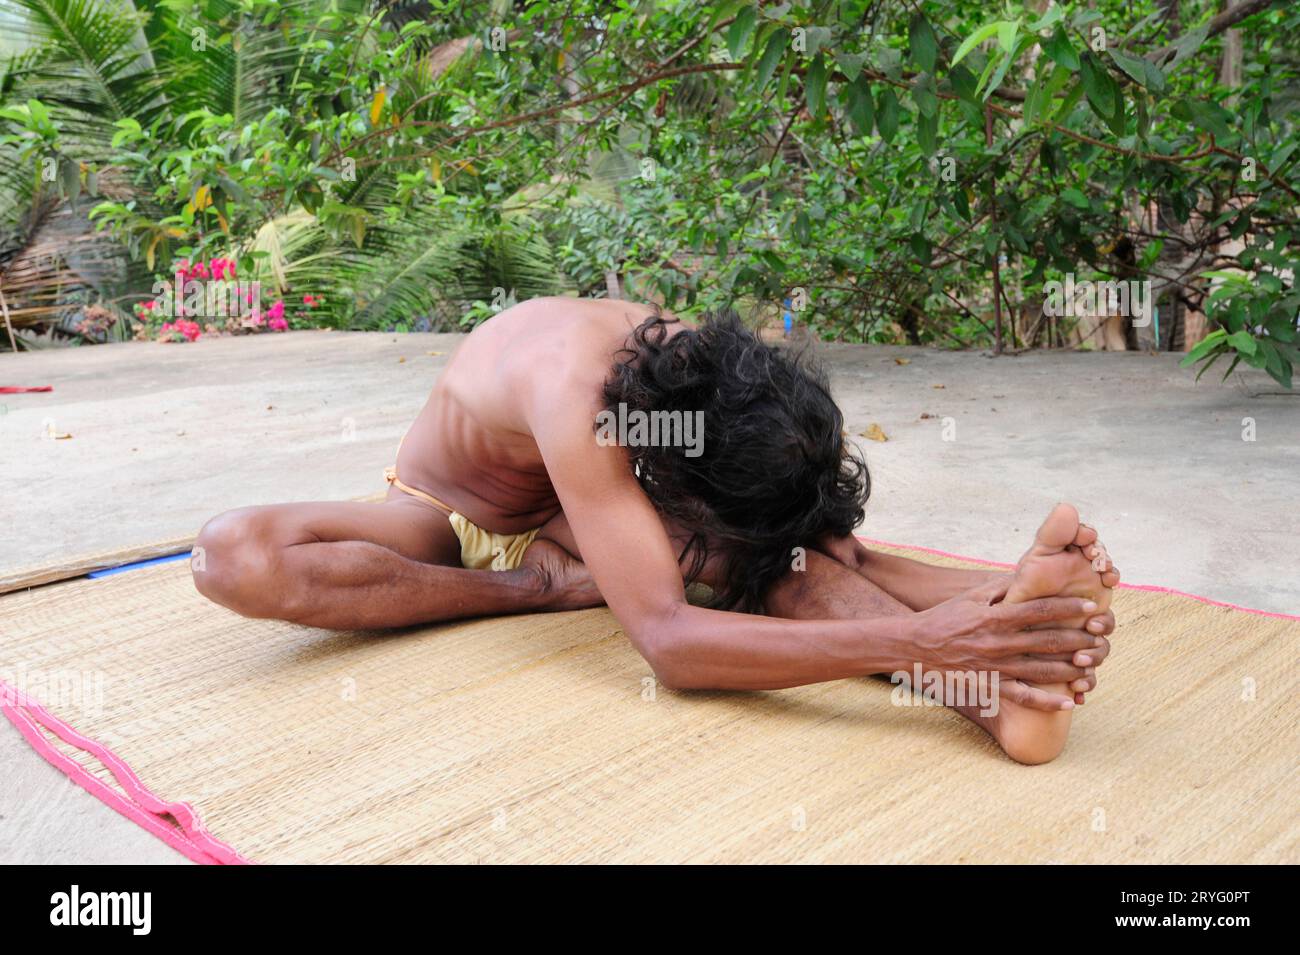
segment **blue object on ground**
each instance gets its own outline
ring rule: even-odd
[[[793,317],[791,311],[789,310],[792,303],[790,297],[783,300],[784,312],[783,311],[784,331],[787,338],[791,334],[793,326]]]
[[[191,552],[187,551],[178,554],[149,559],[92,572],[86,575],[90,578],[95,579],[153,565],[187,559],[191,556]]]

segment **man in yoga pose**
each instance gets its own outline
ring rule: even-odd
[[[1053,509],[1014,573],[940,568],[867,549],[853,535],[869,492],[867,467],[849,442],[824,378],[802,358],[761,342],[729,314],[689,327],[651,308],[623,302],[551,298],[520,303],[479,326],[460,346],[401,445],[384,503],[300,503],[238,509],[215,517],[200,532],[194,581],[202,594],[242,614],[337,629],[383,628],[485,615],[580,608],[606,603],[662,683],[670,688],[771,689],[897,671],[1000,674],[997,714],[983,716],[976,705],[955,707],[990,733],[1011,757],[1030,764],[1052,759],[1064,745],[1072,708],[1092,688],[1115,622],[1107,607],[1118,577],[1095,536],[1068,504]],[[714,593],[709,606],[687,602],[684,582],[704,582]]]

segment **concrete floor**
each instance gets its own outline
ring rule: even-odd
[[[1098,529],[1128,582],[1158,584],[1266,610],[1300,612],[1300,546],[1294,497],[1300,464],[1300,399],[1251,371],[1221,386],[1213,373],[1198,385],[1172,354],[1038,353],[1002,358],[915,348],[821,346],[852,435],[878,423],[890,440],[863,441],[875,486],[863,535],[991,559],[1014,561],[1053,502],[1070,499]],[[25,566],[192,533],[211,514],[242,504],[357,497],[383,489],[381,473],[460,336],[352,334],[321,331],[206,341],[190,345],[131,344],[0,356],[0,385],[54,385],[54,393],[0,396],[0,449],[6,493],[0,497],[0,574]],[[8,776],[0,792],[0,862],[184,862],[178,854],[75,787],[41,759],[7,723],[0,730],[0,762]]]

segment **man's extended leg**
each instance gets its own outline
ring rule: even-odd
[[[792,570],[773,586],[765,599],[765,612],[773,616],[800,619],[850,619],[914,613],[914,610],[869,580],[864,574],[825,554],[809,550],[802,570]],[[952,707],[988,732],[1012,758],[1025,763],[1043,763],[1055,757],[1066,743],[1057,714],[1021,706],[999,705],[997,714],[983,715],[979,703]],[[568,565],[572,573],[584,573],[582,566],[569,552],[577,553],[576,544],[562,514],[551,525],[551,534],[572,562]],[[669,536],[681,547],[687,538],[678,528],[668,525]],[[1053,663],[1073,667],[1070,652],[1051,659]],[[708,584],[716,566],[706,565],[701,582]]]
[[[545,541],[533,545],[523,566],[511,571],[466,570],[459,565],[459,543],[444,513],[429,505],[394,490],[384,503],[339,502],[288,504],[243,508],[219,515],[204,526],[196,542],[196,559],[192,561],[196,586],[203,595],[245,616],[282,619],[330,629],[363,629],[396,627],[457,618],[592,606],[601,602],[593,586],[569,577],[557,581],[549,570],[560,549]]]

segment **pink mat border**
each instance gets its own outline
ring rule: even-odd
[[[40,755],[93,796],[164,841],[193,861],[202,864],[253,864],[248,859],[207,831],[193,808],[185,802],[165,802],[143,785],[129,766],[107,747],[85,737],[34,701],[25,698],[6,682],[0,680],[0,709]],[[1259,610],[1155,585],[1121,584],[1120,589],[1169,594],[1194,600],[1205,604],[1278,619],[1300,621],[1300,616]],[[42,727],[69,744],[96,757],[109,771],[125,791],[126,795],[110,787],[86,768],[53,745],[41,731]],[[1005,569],[1016,565],[964,556],[932,548],[899,544],[858,536],[866,544],[903,549]],[[176,826],[167,821],[167,817],[176,820]]]
[[[4,681],[0,681],[0,709],[40,755],[93,796],[169,844],[194,862],[202,864],[251,864],[249,860],[207,831],[194,810],[187,802],[164,802],[145,786],[125,762],[108,748],[82,735]],[[94,756],[105,766],[125,791],[125,795],[112,787],[50,742],[41,728],[53,733],[66,743]]]
[[[1156,585],[1127,584],[1120,582],[1118,589],[1168,594],[1191,599],[1204,604],[1240,611],[1251,614],[1285,620],[1300,621],[1300,615],[1296,615],[1260,610]],[[855,535],[860,541],[869,544],[916,551],[938,556],[961,560],[986,566],[1007,569],[1014,568],[1015,564],[992,561],[955,554],[932,548],[908,544],[898,544]]]

